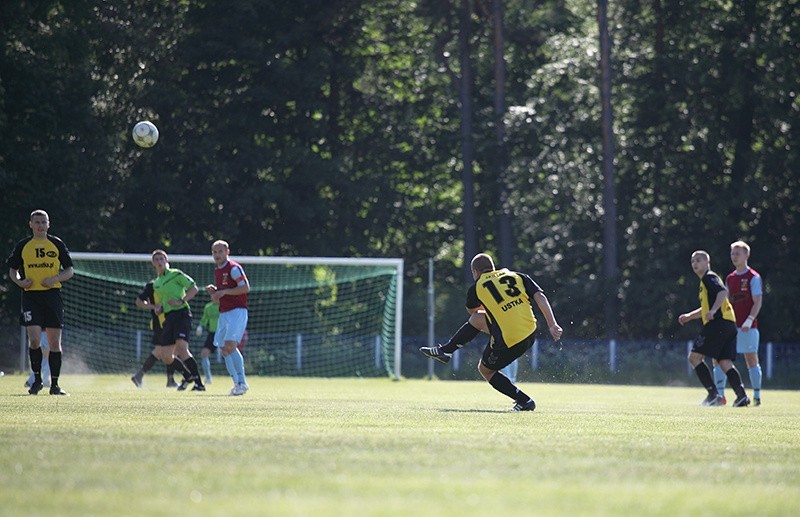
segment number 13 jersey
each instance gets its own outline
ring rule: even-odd
[[[527,275],[504,268],[483,273],[469,289],[467,293],[467,309],[476,309],[482,306],[486,312],[487,321],[494,345],[501,345],[509,348],[521,342],[533,334],[537,327],[537,321],[533,312],[532,301],[534,294],[543,290]]]

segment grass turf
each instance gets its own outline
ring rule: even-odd
[[[703,389],[593,385],[521,384],[539,403],[536,412],[509,413],[511,402],[482,382],[363,379],[250,378],[251,391],[242,397],[228,397],[229,380],[218,377],[205,394],[164,389],[162,376],[149,375],[140,391],[124,376],[66,376],[61,382],[71,397],[27,396],[22,375],[0,377],[0,515],[171,515],[177,512],[218,515],[479,515],[488,511],[500,515],[790,515],[800,507],[800,392],[764,390],[764,405],[757,408],[699,408]]]

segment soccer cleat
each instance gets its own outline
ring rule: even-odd
[[[182,391],[186,390],[188,386],[192,381],[191,379],[182,379],[181,383],[177,386],[177,391]]]
[[[706,399],[703,400],[700,405],[703,406],[720,406],[724,405],[723,401],[723,397],[718,394],[709,394]]]
[[[718,405],[725,406],[727,403],[727,401],[725,396],[721,396],[720,404]]]
[[[231,391],[230,390],[229,396],[239,396],[244,394],[246,390],[242,390],[241,384],[235,384]]]
[[[444,364],[448,364],[453,354],[441,351],[442,345],[438,345],[433,347],[420,347],[419,350],[425,356],[438,361]]]
[[[27,388],[31,387],[33,381],[32,381],[29,379],[25,381],[24,387]]]
[[[732,406],[735,407],[745,407],[749,405],[751,401],[747,395],[745,395],[738,398],[733,402]]]
[[[204,385],[200,384],[195,384],[191,391],[206,391],[206,387]]]
[[[168,378],[166,385],[167,388],[174,388],[178,387],[178,385],[174,379],[175,378]]]
[[[212,382],[212,378],[210,377],[206,377],[204,382],[206,383],[204,384],[211,384]]]
[[[521,403],[517,401],[513,407],[512,406],[512,411],[534,411],[536,407],[535,401],[533,399],[529,399],[527,402]]]
[[[753,401],[753,405],[755,406],[759,406],[761,405],[761,401],[760,397],[754,397]]]
[[[43,389],[43,385],[41,381],[34,381],[32,385],[30,387],[28,391],[30,395],[36,395]]]
[[[50,395],[56,395],[69,396],[69,394],[63,390],[57,385],[54,385],[50,387],[49,392]]]
[[[142,377],[137,374],[133,376],[132,375],[131,380],[137,388],[141,388],[142,386]]]
[[[246,383],[241,383],[239,384],[242,394],[246,393],[249,389],[249,385]]]

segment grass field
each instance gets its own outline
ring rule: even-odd
[[[800,392],[764,391],[764,405],[757,408],[698,408],[703,389],[590,385],[521,384],[539,403],[535,413],[509,413],[510,402],[483,382],[365,379],[250,378],[251,391],[243,397],[228,397],[229,381],[219,376],[206,393],[176,392],[163,387],[163,376],[147,376],[144,389],[136,390],[126,376],[67,376],[61,382],[71,397],[28,396],[21,375],[0,377],[0,515],[445,515],[694,515],[796,515],[800,508]]]

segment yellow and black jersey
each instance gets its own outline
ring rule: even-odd
[[[537,327],[537,322],[532,306],[534,294],[543,291],[528,275],[508,270],[506,268],[483,273],[469,289],[467,295],[467,308],[471,310],[483,307],[486,312],[487,321],[494,344],[502,344],[507,347],[511,347],[519,343],[534,333]]]
[[[144,287],[138,296],[139,299],[144,302],[146,301],[153,304],[158,304],[160,301],[157,293],[155,292],[153,287],[154,281],[150,280]],[[160,331],[163,326],[166,317],[163,311],[157,314],[155,311],[152,311],[150,326],[154,331]]]
[[[18,242],[11,254],[7,259],[7,266],[18,271],[22,279],[30,279],[34,282],[26,291],[42,291],[51,289],[42,285],[41,281],[46,278],[57,276],[62,270],[73,266],[69,251],[63,241],[57,237],[48,234],[46,239],[34,239],[32,235]],[[62,283],[56,282],[52,288],[60,288]]]
[[[709,311],[720,291],[727,291],[720,277],[710,270],[701,278],[699,292],[699,298],[701,305],[701,319],[704,325],[710,323],[706,320],[705,316]],[[727,297],[726,298],[719,310],[714,314],[714,320],[727,320],[735,322],[735,315],[732,305]]]

